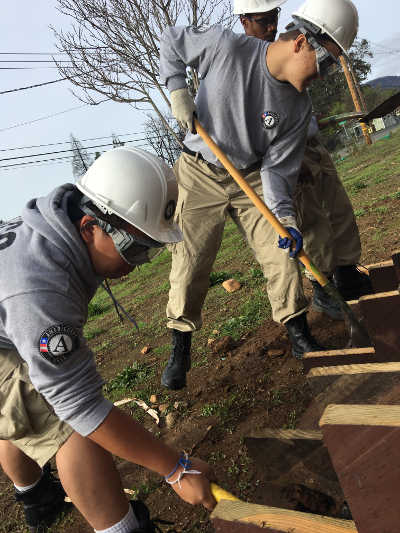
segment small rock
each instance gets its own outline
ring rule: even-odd
[[[214,342],[215,344],[215,339],[211,338],[210,337],[207,341],[207,346],[211,346]]]
[[[152,348],[148,345],[147,345],[143,347],[141,351],[141,355],[142,353],[143,355],[149,353],[151,349]]]
[[[166,411],[168,409],[169,405],[167,404],[161,404],[160,403],[159,408],[160,413],[162,413]]]
[[[272,358],[280,357],[284,355],[284,350],[280,349],[270,349],[267,351],[267,355]]]
[[[219,330],[215,329],[212,331],[213,336],[214,335],[218,335],[219,334]]]
[[[241,288],[241,284],[236,280],[234,279],[230,279],[223,282],[222,285],[227,292],[234,292]]]
[[[150,396],[150,403],[154,404],[157,403],[157,396],[154,394]]]
[[[176,420],[176,414],[171,412],[172,413],[168,413],[165,420],[166,420],[166,424],[167,428],[171,429],[175,424]]]

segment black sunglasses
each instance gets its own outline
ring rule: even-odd
[[[264,16],[259,18],[255,18],[254,16],[250,15],[244,15],[251,21],[257,22],[260,26],[265,27],[277,24],[279,16],[281,9],[278,7],[270,12],[270,13]]]

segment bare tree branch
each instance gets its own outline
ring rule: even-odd
[[[230,0],[58,0],[58,8],[61,13],[70,17],[73,22],[69,30],[61,30],[53,29],[57,42],[57,49],[67,54],[70,61],[68,65],[56,61],[60,74],[70,80],[74,87],[73,94],[83,102],[92,104],[98,101],[98,96],[118,102],[131,104],[135,109],[147,111],[152,110],[156,113],[155,124],[159,119],[164,128],[170,129],[170,138],[179,145],[183,140],[178,128],[171,128],[172,120],[164,118],[163,108],[170,107],[166,89],[161,83],[159,77],[159,47],[160,35],[165,27],[176,24],[193,25],[200,28],[214,24],[233,25],[233,18]],[[188,72],[188,82],[193,95],[197,92],[199,81],[197,72],[191,68]]]

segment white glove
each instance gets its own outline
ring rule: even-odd
[[[193,115],[196,110],[195,104],[187,88],[183,88],[172,91],[170,94],[171,104],[171,110],[172,114],[181,124],[183,128],[190,131],[194,134],[193,125]]]

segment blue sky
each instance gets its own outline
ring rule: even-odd
[[[128,105],[108,102],[95,107],[84,107],[24,126],[12,127],[33,120],[83,105],[71,94],[69,82],[61,82],[39,88],[0,95],[1,110],[0,137],[0,159],[19,156],[28,153],[40,153],[69,148],[68,146],[34,148],[24,151],[8,149],[19,147],[68,141],[71,132],[79,139],[87,139],[115,134],[133,134],[127,138],[142,138],[144,114],[136,111]],[[5,56],[4,52],[55,52],[54,37],[48,26],[67,29],[70,21],[58,14],[55,0],[17,0],[2,4],[0,43],[0,61],[16,59],[16,56]],[[379,25],[377,21],[377,4],[368,0],[355,0],[360,16],[360,26],[359,37],[364,37],[372,42],[377,53],[373,63],[371,78],[386,75],[400,75],[400,33],[398,29],[398,21],[400,17],[400,4],[398,0],[381,0],[379,4]],[[58,185],[72,180],[71,163],[59,163],[22,167],[11,170],[0,170],[2,186],[0,200],[0,219],[7,219],[19,214],[28,199],[45,194]],[[27,86],[59,78],[57,69],[36,69],[32,70],[2,70],[0,91]],[[290,14],[301,2],[297,0],[288,0],[283,7],[280,30],[289,22]],[[94,142],[94,144],[108,143],[108,139]],[[11,66],[11,63],[2,63],[2,67]],[[0,160],[0,166],[6,164]],[[237,25],[236,31],[241,31]]]

